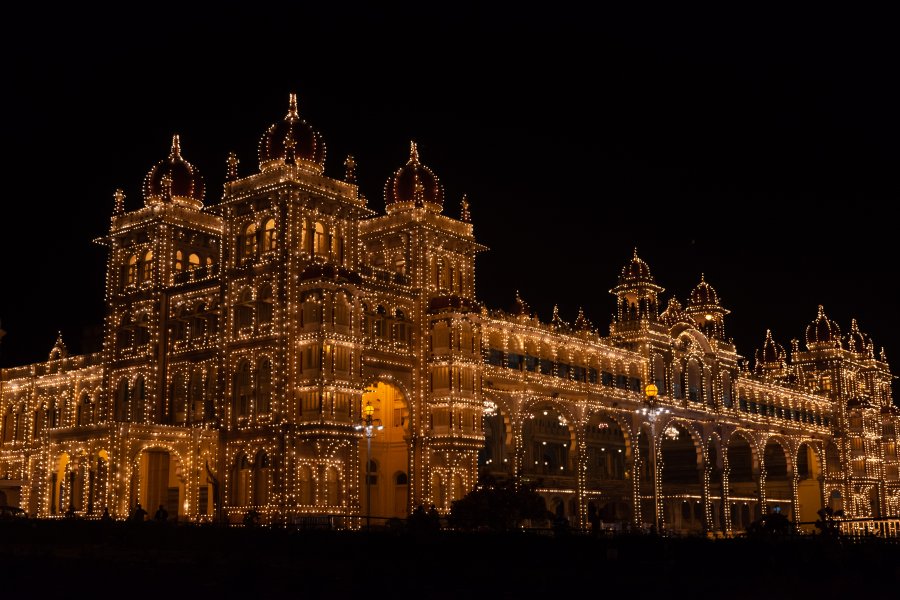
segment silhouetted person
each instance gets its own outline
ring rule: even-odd
[[[142,507],[140,503],[137,503],[132,513],[131,518],[131,522],[140,524],[144,522],[146,517],[148,513]]]
[[[244,516],[243,520],[243,524],[248,527],[252,527],[258,524],[259,520],[259,513],[254,509],[250,509]]]
[[[154,516],[154,520],[157,522],[163,523],[168,520],[168,513],[163,504],[160,504],[159,507]]]
[[[109,512],[107,507],[103,507],[103,512],[101,516],[101,521],[103,522],[107,522],[107,523],[112,521],[112,518]]]
[[[440,516],[436,509],[435,505],[431,504],[427,514],[427,523],[429,531],[438,531],[440,528]]]

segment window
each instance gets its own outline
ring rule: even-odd
[[[175,255],[174,268],[175,272],[180,272],[184,269],[183,258],[183,253],[181,250],[177,250]]]
[[[270,361],[267,359],[263,359],[258,367],[257,380],[257,388],[258,414],[268,414],[271,410],[272,382],[272,370]]]
[[[133,285],[137,283],[138,275],[138,258],[136,255],[132,255],[129,259],[126,274],[126,281],[127,285]]]
[[[248,417],[250,412],[252,388],[251,390],[250,363],[244,359],[238,366],[235,376],[235,380],[234,391],[236,415],[237,418]]]
[[[314,250],[316,255],[326,257],[328,253],[328,247],[327,238],[324,225],[320,222],[314,222]]]
[[[201,264],[200,259],[198,255],[194,253],[189,255],[188,263],[189,261],[188,269],[193,270],[199,268]]]
[[[241,256],[245,258],[250,258],[255,256],[257,252],[257,227],[255,223],[250,223],[245,228],[242,237],[242,243]]]
[[[235,333],[239,333],[243,329],[252,327],[253,321],[252,295],[250,290],[245,288],[241,292],[237,303],[234,309],[234,319]]]
[[[265,252],[275,250],[277,246],[276,236],[275,221],[274,219],[269,219],[264,223],[263,234],[263,251]]]
[[[272,322],[273,314],[273,306],[272,289],[270,285],[264,284],[259,290],[257,302],[258,308],[259,320],[260,324],[268,324]]]
[[[143,258],[141,273],[141,280],[142,282],[151,280],[152,275],[152,267],[153,253],[152,251],[148,251]]]

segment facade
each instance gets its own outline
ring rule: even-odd
[[[0,503],[17,504],[33,515],[127,516],[138,502],[151,513],[161,504],[181,521],[238,520],[254,509],[264,522],[291,523],[327,517],[339,527],[357,528],[368,514],[376,523],[433,504],[444,514],[485,472],[535,482],[551,509],[582,528],[595,516],[605,523],[660,523],[671,530],[730,533],[777,508],[798,522],[813,521],[823,505],[855,517],[900,515],[898,412],[892,403],[889,364],[853,321],[846,336],[821,308],[789,353],[768,334],[751,365],[725,336],[726,311],[712,286],[702,278],[683,307],[675,298],[661,311],[661,288],[635,250],[612,289],[617,312],[607,335],[600,335],[581,312],[571,325],[555,312],[550,323],[539,321],[519,296],[509,310],[491,310],[477,302],[474,257],[479,250],[464,197],[459,220],[443,215],[444,191],[436,175],[420,161],[416,148],[385,184],[386,215],[373,212],[356,185],[353,160],[348,156],[343,180],[324,176],[325,146],[321,135],[302,119],[292,95],[288,114],[262,134],[258,172],[241,177],[236,156],[229,157],[221,202],[205,207],[203,178],[182,156],[177,135],[167,156],[144,178],[142,207],[126,212],[123,192],[116,191],[109,234],[97,240],[109,249],[103,352],[70,357],[60,338],[45,362],[3,370],[0,376]],[[359,429],[367,405],[380,428],[369,441]],[[649,382],[657,386],[660,415],[643,410]]]

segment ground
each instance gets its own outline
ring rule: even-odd
[[[871,540],[855,544],[818,537],[713,540],[702,538],[661,538],[646,535],[603,537],[575,534],[423,532],[378,532],[293,531],[238,527],[226,528],[148,523],[141,525],[93,522],[31,521],[0,524],[1,590],[43,594],[61,592],[80,597],[88,589],[91,597],[205,597],[211,593],[229,597],[287,594],[301,598],[345,598],[359,595],[431,598],[485,597],[496,598],[569,597],[586,592],[597,596],[615,592],[637,593],[639,598],[660,594],[670,597],[775,598],[849,598],[872,592],[891,595],[900,589],[900,540]]]

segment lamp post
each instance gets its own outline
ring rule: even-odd
[[[366,521],[366,529],[369,530],[370,526],[370,519],[371,507],[370,500],[371,496],[370,491],[370,468],[371,442],[375,432],[383,429],[383,424],[381,419],[373,418],[375,408],[368,400],[363,410],[364,419],[354,424],[354,429],[358,431],[363,431],[366,438]]]
[[[657,533],[660,533],[659,514],[658,483],[656,461],[656,421],[659,416],[672,412],[667,408],[656,405],[656,399],[658,392],[657,386],[651,382],[644,387],[645,397],[645,402],[643,407],[636,410],[636,413],[646,416],[650,424],[649,447],[650,462],[652,475],[653,497],[654,526]]]

